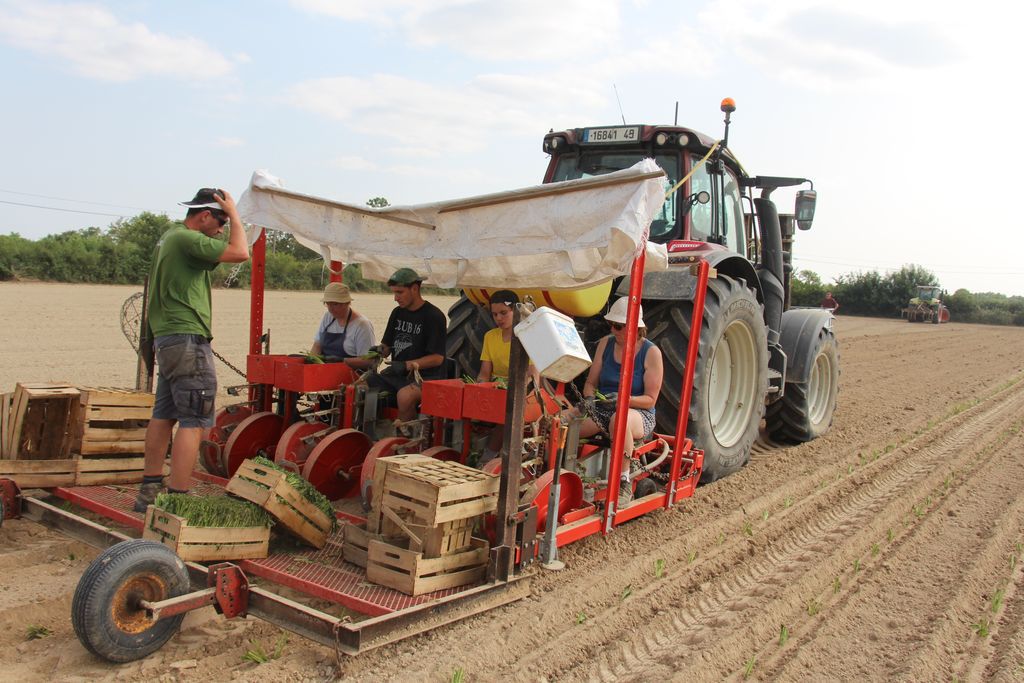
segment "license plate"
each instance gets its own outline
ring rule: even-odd
[[[630,126],[628,127],[616,127],[590,128],[584,129],[582,142],[586,144],[607,143],[630,143],[639,141],[640,137],[640,126]]]

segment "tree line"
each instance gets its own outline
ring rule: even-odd
[[[840,305],[840,314],[886,317],[899,317],[911,298],[917,295],[917,285],[941,285],[937,277],[927,269],[916,265],[905,265],[901,269],[883,276],[878,271],[860,272],[838,276],[834,283],[826,285],[816,273],[806,270],[797,271],[791,281],[791,305],[815,307],[819,306],[826,293],[831,292]],[[951,321],[1024,326],[1024,297],[1003,295],[998,293],[973,293],[966,289],[958,289],[953,294],[943,291],[940,301],[949,308]]]
[[[0,280],[34,280],[77,283],[114,284],[142,284],[148,274],[155,247],[164,231],[176,223],[165,215],[144,212],[132,218],[115,221],[106,229],[91,227],[48,236],[33,241],[14,233],[0,236]],[[330,272],[319,254],[303,246],[288,233],[267,230],[265,285],[267,289],[308,290],[322,289],[330,281]],[[211,274],[214,286],[247,288],[250,284],[251,266],[246,262],[240,265],[220,264]],[[388,292],[388,287],[383,283],[363,278],[359,265],[349,265],[344,268],[344,281],[356,292]],[[372,206],[387,206],[387,199],[378,197],[370,200]],[[452,290],[426,289],[429,293],[452,293]]]
[[[174,222],[165,215],[145,212],[133,217],[116,221],[107,228],[91,227],[49,236],[33,241],[14,233],[0,236],[0,280],[23,279],[76,283],[119,284],[142,284],[148,273],[154,249],[160,237]],[[807,270],[796,271],[791,283],[791,303],[795,306],[818,306],[828,290],[839,301],[841,314],[887,317],[897,317],[916,292],[916,285],[940,285],[937,277],[925,268],[907,264],[899,270],[883,276],[877,271],[861,272],[839,276],[834,283],[826,285],[815,272]],[[319,254],[301,245],[290,234],[267,230],[265,286],[269,289],[314,290],[324,288],[331,275]],[[942,298],[954,321],[1024,326],[1024,297],[990,293],[974,293],[959,288],[951,295],[944,292]],[[223,263],[211,274],[215,286],[247,288],[250,282],[250,266],[247,262],[238,266]],[[358,265],[348,265],[344,272],[344,281],[356,292],[387,292],[386,284],[363,278]],[[366,203],[377,208],[389,205],[384,197],[374,197]],[[453,290],[430,289],[430,293],[457,293]]]

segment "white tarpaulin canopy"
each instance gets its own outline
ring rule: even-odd
[[[260,170],[254,173],[249,187],[239,201],[239,215],[248,224],[291,233],[300,243],[320,253],[326,259],[361,264],[364,277],[385,281],[399,267],[412,267],[430,283],[442,287],[488,287],[572,289],[596,284],[629,272],[634,256],[647,247],[647,270],[667,269],[665,246],[648,243],[649,226],[664,202],[664,172],[649,158],[630,168],[601,176],[443,202],[378,209],[340,203],[287,190],[278,179]]]

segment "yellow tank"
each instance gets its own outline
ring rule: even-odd
[[[604,307],[609,299],[612,282],[608,282],[583,289],[569,290],[513,289],[522,302],[529,295],[538,306],[547,306],[567,315],[575,317],[587,317],[599,313]],[[491,294],[501,288],[485,289],[464,289],[468,299],[479,305],[487,305]]]

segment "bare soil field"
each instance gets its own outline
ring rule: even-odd
[[[762,443],[744,471],[705,487],[677,508],[639,518],[604,538],[590,538],[562,549],[565,571],[531,570],[528,599],[339,663],[332,651],[253,619],[225,621],[208,608],[187,615],[180,633],[149,659],[117,667],[94,659],[77,641],[68,617],[75,585],[96,551],[26,520],[8,520],[0,530],[0,634],[5,680],[355,680],[449,681],[462,672],[465,680],[555,681],[562,680],[1008,681],[1024,678],[1024,377],[1024,329],[967,325],[910,325],[901,321],[839,317],[836,324],[842,359],[840,402],[832,432],[818,441],[791,448]],[[0,391],[10,391],[16,381],[66,380],[79,384],[131,386],[135,357],[120,331],[117,309],[133,288],[0,283]],[[269,293],[266,318],[276,353],[306,350],[322,307],[316,293]],[[247,341],[248,292],[215,292],[215,348],[235,364],[243,364]],[[392,304],[387,296],[358,295],[355,304],[381,329]],[[271,653],[280,643],[280,657],[259,665],[242,659],[256,645]],[[52,634],[30,641],[25,633],[29,626],[45,626]],[[225,367],[220,376],[224,385],[243,381]]]

